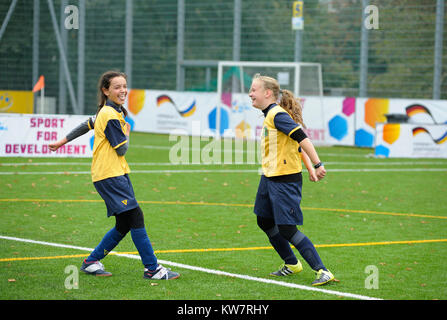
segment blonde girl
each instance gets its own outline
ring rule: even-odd
[[[302,184],[302,160],[308,169],[311,181],[318,181],[325,177],[326,171],[312,143],[303,130],[304,126],[301,105],[291,92],[287,90],[281,90],[278,81],[273,78],[256,74],[253,78],[249,94],[253,107],[261,110],[265,116],[261,135],[262,167],[263,174],[261,177],[255,201],[254,212],[257,216],[257,224],[266,234],[270,242],[284,262],[278,271],[272,272],[271,275],[280,276],[288,276],[302,271],[302,265],[291,249],[290,242],[295,247],[303,258],[316,273],[316,279],[312,282],[313,286],[322,285],[334,280],[334,276],[325,266],[310,239],[297,229],[297,225],[303,225],[303,215],[300,207]]]

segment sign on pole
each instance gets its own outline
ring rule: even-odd
[[[304,1],[294,1],[293,3],[292,22],[292,30],[303,30],[304,28],[303,8],[304,3],[302,2]]]

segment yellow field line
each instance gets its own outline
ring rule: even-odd
[[[428,218],[443,219],[447,219],[447,216],[443,216],[425,215],[421,214],[405,213],[385,212],[379,211],[361,210],[345,209],[323,208],[302,207],[303,210],[308,210],[329,211],[338,212],[355,213],[376,214],[383,215],[402,216],[417,217]]]
[[[327,244],[315,245],[315,247],[320,248],[346,247],[369,246],[403,244],[437,243],[442,242],[447,242],[447,239],[429,239],[425,240],[390,241],[380,242],[349,243],[343,244]],[[187,253],[210,252],[244,251],[261,250],[270,250],[274,248],[267,246],[263,246],[261,247],[230,248],[185,249],[159,250],[154,251],[156,254],[161,253]],[[39,260],[57,259],[70,258],[87,257],[89,253],[84,254],[68,255],[57,256],[37,257],[26,257],[8,258],[4,258],[0,259],[0,262],[22,261]],[[108,255],[131,254],[138,254],[138,252],[112,252]]]
[[[447,239],[429,239],[425,240],[410,240],[396,241],[374,242],[357,243],[343,244],[331,244],[315,245],[315,247],[324,247],[328,248],[333,247],[344,247],[365,246],[370,246],[383,245],[404,244],[413,244],[428,243],[432,243],[447,242]]]
[[[303,210],[308,210],[325,211],[334,212],[357,213],[374,214],[383,215],[400,216],[417,217],[424,218],[443,219],[447,219],[447,216],[439,216],[419,214],[409,213],[384,212],[380,211],[364,210],[348,209],[326,208],[302,207]],[[200,201],[200,202],[171,201],[163,201],[139,200],[138,202],[142,204],[150,204],[173,205],[191,205],[214,206],[241,207],[253,207],[253,204],[222,203],[204,202]],[[77,202],[92,203],[103,202],[103,200],[73,199],[0,199],[0,202],[55,202],[59,203],[70,202]]]
[[[20,261],[42,260],[61,259],[67,258],[71,258],[86,257],[90,254],[88,253],[84,254],[68,255],[53,256],[41,257],[26,257],[8,258],[4,258],[0,259],[0,262]]]

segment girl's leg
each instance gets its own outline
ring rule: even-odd
[[[124,238],[125,234],[120,233],[115,227],[106,233],[106,234],[98,245],[92,252],[87,259],[84,260],[81,267],[81,271],[88,274],[99,276],[111,276],[112,274],[106,271],[100,260],[104,258],[107,254],[115,248],[120,241]]]
[[[318,271],[321,269],[327,271],[315,247],[308,237],[297,229],[296,225],[279,225],[278,227],[279,231],[283,237],[293,244],[300,254],[306,261],[313,270]]]
[[[169,269],[159,265],[145,228],[143,212],[140,207],[138,207],[128,212],[127,217],[132,239],[140,255],[142,262],[145,267],[143,277],[152,280],[166,280],[175,279],[180,276],[178,273],[174,272]]]
[[[86,260],[86,262],[98,261],[102,259],[111,251],[117,246],[120,241],[124,238],[125,234],[121,233],[114,227],[108,231],[101,241],[97,246],[92,252]]]
[[[298,261],[290,246],[289,242],[281,235],[278,228],[275,224],[274,219],[264,218],[257,215],[257,223],[260,228],[265,232],[269,240],[273,247],[283,260],[284,260],[285,264],[289,264],[294,265],[298,263]]]
[[[147,269],[152,270],[156,270],[158,266],[157,259],[154,253],[153,247],[147,234],[146,229],[144,223],[144,218],[143,213],[140,207],[138,207],[127,212],[120,214],[127,219],[127,221],[130,231],[132,239],[140,255],[143,264]]]

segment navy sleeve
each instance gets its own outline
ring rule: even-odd
[[[285,134],[289,136],[292,132],[297,130],[300,126],[294,121],[293,120],[288,113],[284,112],[278,112],[275,116],[274,120],[274,124],[277,129]]]
[[[104,131],[106,137],[113,148],[115,149],[126,142],[127,138],[122,130],[119,120],[115,119],[110,119],[112,120],[109,120],[106,127]]]
[[[90,130],[94,129],[94,123],[96,118],[96,114],[95,116],[93,116],[89,118],[87,123]]]

